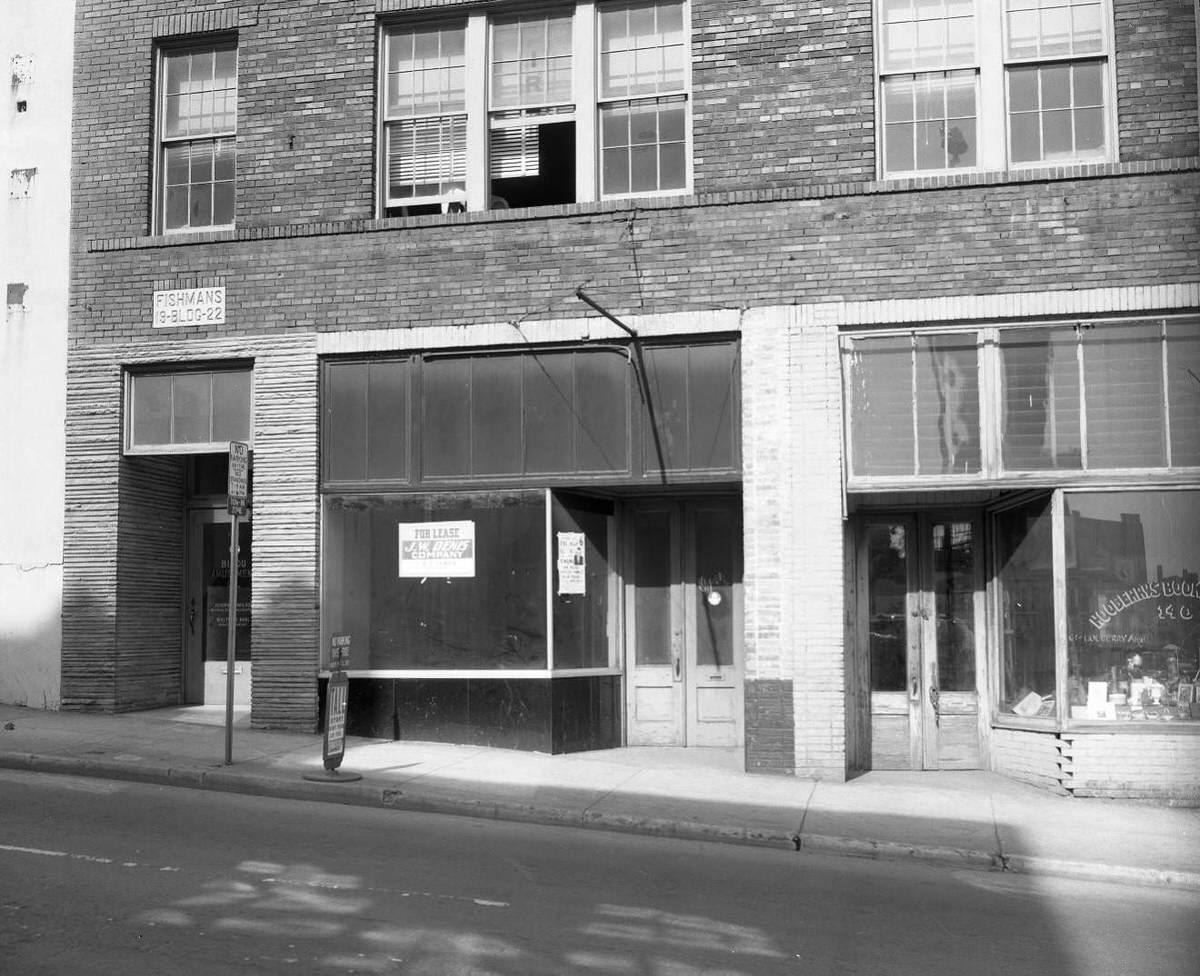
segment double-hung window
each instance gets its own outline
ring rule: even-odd
[[[689,188],[690,75],[687,3],[680,0],[585,0],[545,11],[493,14],[480,10],[455,21],[425,21],[385,24],[382,32],[381,125],[381,209],[384,213],[407,214],[560,204],[611,197],[681,193]]]
[[[1108,0],[877,0],[877,53],[882,174],[888,177],[1107,159],[1113,154],[1111,113],[1112,91]]]
[[[1102,0],[1005,0],[1005,50],[1009,159],[1014,164],[1106,157],[1106,54],[1104,5]]]
[[[236,167],[237,99],[237,44],[229,41],[207,46],[160,50],[159,72],[158,145],[155,225],[163,232],[231,226],[234,222]]]

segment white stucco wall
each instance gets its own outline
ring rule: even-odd
[[[0,0],[0,503],[0,702],[56,709],[60,701],[60,668],[64,482],[64,433],[70,193],[69,174],[73,0]],[[23,300],[12,304],[10,285],[25,285]]]

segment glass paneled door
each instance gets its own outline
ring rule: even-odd
[[[226,697],[230,562],[230,516],[222,510],[203,509],[190,511],[188,521],[187,573],[184,609],[184,701],[189,704],[224,704]],[[234,703],[248,705],[250,701],[251,660],[251,525],[247,519],[239,519],[238,585],[235,635]]]
[[[735,747],[742,743],[743,705],[741,546],[740,499],[717,498],[704,500],[639,502],[628,507],[626,544],[629,558],[626,580],[627,656],[626,680],[627,739],[628,745]]]
[[[978,520],[973,516],[924,514],[889,517],[868,517],[861,522],[858,566],[859,640],[866,653],[870,704],[871,769],[980,768],[981,760],[977,648],[983,629],[983,603]]]

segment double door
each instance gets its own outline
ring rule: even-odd
[[[222,510],[200,509],[188,512],[187,565],[184,607],[184,701],[188,704],[222,704],[226,700],[228,623],[230,588],[230,516]],[[238,581],[235,633],[234,704],[249,704],[251,673],[251,526],[249,520],[242,518],[239,522]]]
[[[877,769],[965,769],[981,767],[980,704],[977,681],[984,668],[978,658],[985,626],[978,518],[971,513],[922,513],[897,516],[867,517],[860,522],[858,564],[860,662],[865,658],[869,696],[871,767]]]
[[[724,497],[689,501],[643,501],[628,506],[625,544],[629,558],[626,575],[626,666],[627,742],[632,745],[733,747],[741,744],[743,724],[742,605],[740,499]]]

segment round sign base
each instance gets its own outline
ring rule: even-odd
[[[319,771],[304,773],[301,777],[306,781],[324,783],[345,783],[354,782],[362,779],[360,774],[338,770],[323,769]]]

